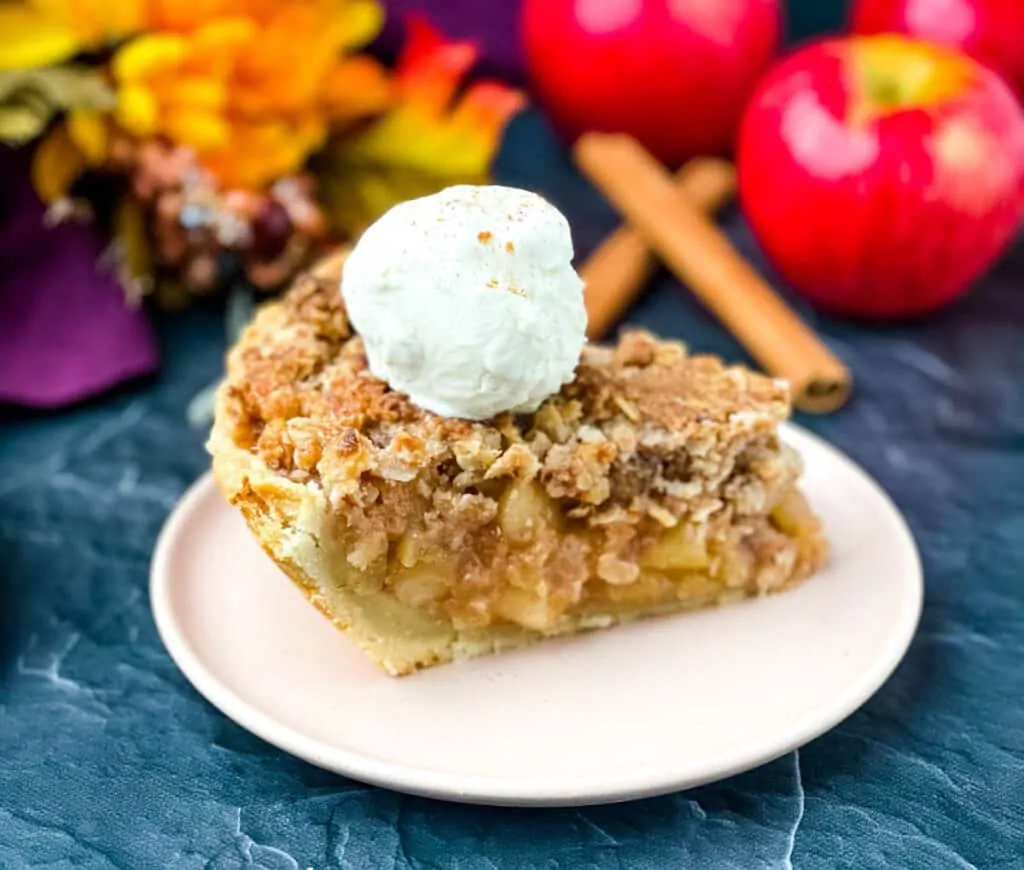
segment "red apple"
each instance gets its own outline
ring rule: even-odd
[[[1006,77],[1020,97],[1024,99],[1024,0],[856,0],[852,8],[851,25],[854,32],[864,34],[899,32],[930,41],[956,47],[987,64]]]
[[[767,256],[794,288],[826,310],[875,318],[906,316],[934,309],[957,296],[992,263],[1014,234],[1024,207],[1024,112],[1001,77],[958,51],[893,35],[828,40],[803,48],[768,73],[748,105],[740,130],[737,157],[740,199],[750,223]]]
[[[630,133],[665,162],[675,165],[696,154],[730,151],[743,105],[778,48],[782,17],[779,0],[525,0],[522,10],[522,27],[525,55],[534,90],[560,130],[571,138],[589,130]]]

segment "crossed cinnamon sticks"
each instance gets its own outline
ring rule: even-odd
[[[848,369],[750,266],[706,215],[715,212],[733,193],[736,181],[730,164],[709,157],[689,162],[674,178],[632,138],[618,134],[589,133],[577,140],[574,156],[579,167],[622,214],[627,223],[604,242],[580,269],[586,285],[589,338],[598,339],[621,315],[639,293],[654,264],[652,250],[730,330],[767,371],[790,382],[796,407],[818,414],[834,410],[844,403],[852,386]]]

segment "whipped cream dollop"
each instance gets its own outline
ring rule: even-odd
[[[573,250],[568,222],[558,210],[537,194],[509,187],[460,185],[395,206],[367,229],[344,264],[341,288],[349,318],[363,339],[371,372],[421,407],[444,416],[483,420],[504,411],[531,412],[572,378],[585,340],[586,319],[581,280],[571,265]]]

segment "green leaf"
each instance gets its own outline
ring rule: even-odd
[[[102,74],[96,70],[85,66],[68,65],[62,66],[20,70],[0,71],[0,103],[21,91],[32,91],[37,93],[51,105],[60,109],[77,108],[88,108],[100,110],[113,109],[115,96]]]
[[[39,107],[23,103],[12,102],[0,105],[0,141],[13,145],[21,145],[34,139],[44,131],[52,115],[51,111],[45,108],[40,112]]]
[[[0,71],[0,140],[12,144],[22,144],[41,134],[50,121],[57,113],[74,108],[109,110],[114,106],[114,94],[100,73],[90,68],[79,66],[62,66],[35,69]]]
[[[9,100],[4,102],[10,104],[20,104],[32,110],[37,114],[49,116],[53,114],[55,108],[51,102],[43,95],[38,91],[26,88],[17,91]]]

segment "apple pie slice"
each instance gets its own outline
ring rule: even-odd
[[[266,551],[316,606],[390,675],[648,616],[713,605],[784,589],[804,579],[823,563],[827,550],[819,522],[796,487],[800,458],[777,438],[777,423],[790,412],[786,384],[638,332],[626,333],[615,347],[585,347],[575,379],[532,414],[504,414],[484,423],[441,417],[419,408],[370,374],[361,338],[350,327],[338,289],[340,262],[334,258],[301,278],[281,300],[264,308],[231,352],[209,445],[216,479]]]

